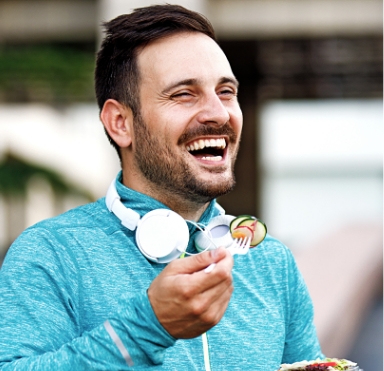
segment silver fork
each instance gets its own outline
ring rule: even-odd
[[[237,254],[242,255],[247,254],[248,251],[250,246],[251,238],[247,237],[249,238],[239,239],[235,239],[231,245],[227,248],[233,256]],[[206,267],[204,271],[208,273],[212,271],[216,265],[216,263],[213,263]]]

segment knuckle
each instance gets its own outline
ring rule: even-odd
[[[208,255],[209,257],[209,252],[207,251],[202,253],[201,253],[194,256],[196,260],[197,264],[202,265],[206,264],[207,260]]]
[[[211,327],[216,325],[217,324],[218,324],[222,317],[222,312],[218,310],[211,310],[203,313],[200,317],[201,322],[203,322],[206,326],[210,326]]]
[[[232,294],[234,290],[234,288],[232,284],[231,284],[228,289],[230,295],[232,295]]]
[[[196,294],[196,290],[195,287],[189,284],[187,284],[182,286],[181,285],[180,292],[181,296],[185,301],[189,301],[194,298]]]
[[[201,300],[196,300],[192,303],[191,308],[191,312],[193,316],[197,317],[201,318],[200,319],[204,317],[204,313],[206,312],[207,308],[207,306],[205,302],[204,301],[200,299]]]
[[[233,278],[232,279],[232,274],[231,270],[223,269],[221,269],[217,271],[218,277],[219,277],[221,281],[227,282],[227,284],[232,284]]]
[[[167,264],[168,265],[164,268],[163,272],[170,272],[171,275],[171,272],[177,271],[177,268],[180,264],[180,260],[174,260]]]

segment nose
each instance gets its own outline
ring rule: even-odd
[[[221,126],[225,124],[229,121],[230,117],[228,110],[223,103],[217,94],[213,93],[208,96],[202,101],[201,108],[197,116],[198,121],[203,124],[213,124],[219,126]]]

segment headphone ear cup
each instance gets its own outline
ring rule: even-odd
[[[204,231],[198,232],[194,241],[196,249],[200,252],[208,250],[213,250],[217,248],[222,246],[227,247],[231,245],[233,241],[230,231],[229,227],[231,222],[235,217],[231,215],[219,215],[211,220],[211,221],[207,226]]]
[[[148,213],[139,221],[136,232],[136,242],[141,252],[150,260],[159,263],[167,263],[179,257],[187,248],[189,240],[189,230],[186,222],[181,216],[171,210],[165,209],[157,209]]]

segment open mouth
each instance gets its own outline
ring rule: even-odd
[[[224,156],[225,152],[226,145],[226,140],[223,138],[219,138],[215,139],[198,139],[194,141],[189,143],[186,147],[187,151],[195,157],[203,160],[208,161],[217,162],[222,160]]]

